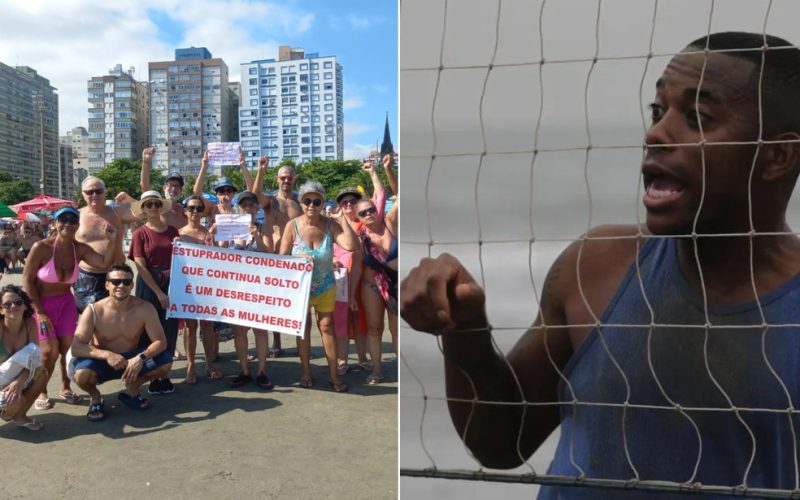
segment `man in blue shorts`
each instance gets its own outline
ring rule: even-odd
[[[69,368],[76,383],[89,394],[91,399],[87,418],[91,421],[101,421],[105,416],[104,404],[97,386],[108,380],[123,379],[127,388],[117,396],[120,401],[133,409],[145,410],[151,403],[140,394],[141,385],[153,379],[165,377],[171,368],[172,356],[166,349],[166,339],[157,312],[151,304],[132,295],[133,273],[130,267],[124,264],[114,264],[107,273],[106,286],[110,296],[89,305],[79,319],[72,347],[73,358]],[[140,337],[146,332],[151,342],[146,348],[139,348]]]

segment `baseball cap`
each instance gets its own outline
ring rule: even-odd
[[[177,180],[180,184],[182,187],[184,184],[184,180],[181,174],[177,172],[170,172],[165,179],[165,183],[170,180]]]
[[[80,214],[78,210],[74,208],[70,207],[64,207],[57,210],[57,211],[53,213],[53,219],[57,219],[60,215],[65,214],[71,214],[77,217],[80,217]]]
[[[232,181],[225,177],[220,177],[213,187],[213,189],[215,192],[223,188],[228,187],[233,188],[236,192],[238,189]]]
[[[342,198],[349,194],[355,196],[359,201],[362,197],[362,194],[358,191],[357,187],[349,186],[342,189],[337,193],[336,200],[337,203],[340,203]]]

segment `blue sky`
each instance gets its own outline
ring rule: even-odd
[[[216,57],[222,58],[228,64],[230,81],[240,81],[240,63],[260,59],[277,58],[278,45],[292,45],[323,56],[335,55],[344,73],[345,158],[360,158],[382,138],[385,117],[388,110],[393,141],[398,147],[398,39],[397,0],[294,0],[279,2],[255,0],[71,0],[0,0],[3,15],[0,20],[0,62],[13,66],[19,64],[33,67],[57,88],[60,98],[60,129],[63,133],[75,126],[87,126],[86,82],[92,77],[105,74],[118,63],[125,68],[135,66],[137,79],[147,80],[147,62],[173,60],[175,47],[204,46]]]

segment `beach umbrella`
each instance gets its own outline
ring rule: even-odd
[[[17,215],[16,211],[13,210],[6,205],[1,203],[0,204],[0,217],[16,217]]]
[[[18,213],[17,220],[28,222],[42,222],[40,218],[34,214],[29,212],[19,211]]]
[[[211,203],[217,204],[218,203],[218,199],[216,195],[209,193],[205,192],[201,194],[205,200]]]
[[[77,206],[75,202],[69,200],[65,200],[46,195],[41,195],[30,200],[11,206],[14,211],[32,212],[43,211],[41,210],[53,211],[68,206],[73,207]]]

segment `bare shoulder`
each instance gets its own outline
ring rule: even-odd
[[[569,245],[558,257],[549,270],[543,293],[543,301],[556,305],[570,323],[593,322],[592,316],[600,317],[633,261],[645,230],[633,225],[607,225],[593,228]]]

